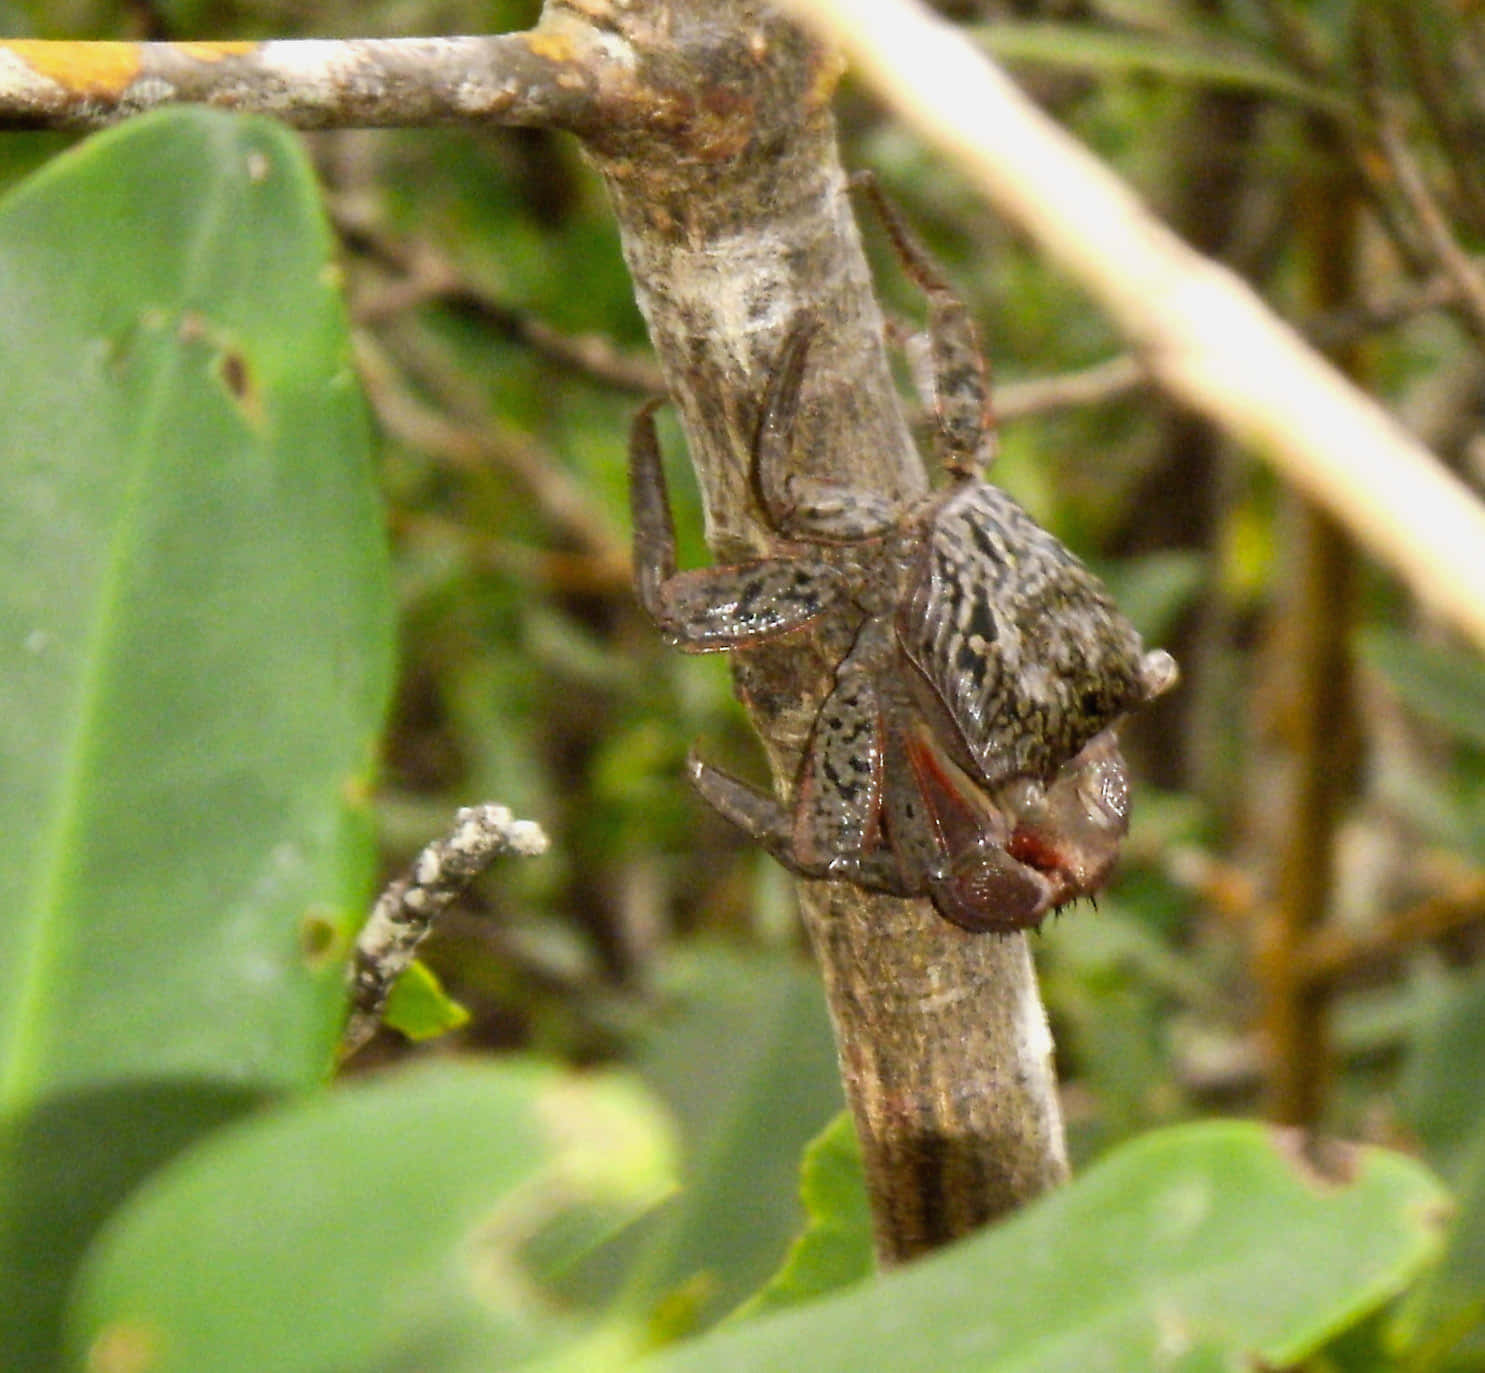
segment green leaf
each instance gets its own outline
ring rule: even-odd
[[[806,1149],[801,1170],[801,1197],[808,1219],[805,1231],[798,1237],[783,1266],[758,1293],[729,1319],[743,1319],[806,1302],[865,1280],[875,1271],[871,1213],[865,1189],[859,1143],[850,1114],[842,1111]]]
[[[476,1065],[426,1064],[274,1109],[215,1134],[151,1179],[107,1227],[84,1268],[67,1325],[73,1366],[148,1368],[151,1373],[325,1373],[329,1370],[419,1370],[425,1373],[512,1368],[533,1359],[582,1353],[604,1368],[641,1332],[602,1326],[599,1312],[553,1297],[563,1271],[674,1187],[674,1163],[667,1125],[650,1098],[629,1079],[600,1075],[582,1078],[533,1064]]]
[[[1083,23],[997,21],[979,26],[977,33],[985,48],[1001,61],[1035,62],[1084,72],[1138,72],[1199,85],[1244,90],[1309,107],[1346,119],[1355,114],[1350,103],[1343,97],[1294,76],[1288,68],[1230,44],[1191,38],[1168,38],[1142,33],[1098,29]]]
[[[449,995],[434,972],[419,960],[414,960],[396,982],[389,995],[383,1019],[385,1024],[415,1042],[433,1039],[465,1025],[471,1020],[469,1011]]]
[[[777,1266],[802,1219],[795,1196],[801,1150],[842,1105],[832,1036],[819,981],[807,967],[775,957],[743,957],[716,947],[674,961],[664,988],[671,1014],[640,1051],[637,1069],[680,1118],[687,1143],[686,1190],[658,1217],[643,1254],[630,1265],[627,1295],[638,1304],[680,1289],[683,1311],[671,1310],[670,1319],[684,1329],[712,1323],[753,1293]]]
[[[1353,1151],[1347,1181],[1322,1181],[1295,1159],[1293,1140],[1248,1123],[1185,1125],[1146,1136],[1118,1150],[1077,1181],[1000,1226],[879,1280],[829,1299],[721,1330],[643,1366],[647,1373],[793,1368],[901,1373],[952,1368],[958,1373],[1057,1373],[1087,1368],[1145,1373],[1157,1368],[1249,1368],[1260,1362],[1288,1366],[1398,1292],[1439,1250],[1446,1195],[1425,1168],[1410,1159],[1371,1148]]]
[[[1422,1140],[1431,1159],[1455,1191],[1456,1209],[1443,1262],[1431,1273],[1407,1305],[1406,1333],[1423,1339],[1427,1332],[1449,1331],[1451,1338],[1463,1340],[1464,1366],[1479,1368],[1485,1361],[1485,1297],[1480,1276],[1485,1270],[1485,1125],[1479,1105],[1485,1098],[1485,973],[1476,973],[1441,1003],[1407,1063],[1399,1087],[1400,1113]]]
[[[0,1296],[0,1366],[45,1367],[59,1293],[87,1235],[122,1193],[190,1138],[270,1091],[317,1080],[327,1070],[343,1010],[342,953],[367,901],[372,861],[364,802],[389,681],[391,638],[385,544],[362,401],[351,368],[347,324],[312,174],[296,141],[276,126],[198,110],[146,117],[87,141],[15,189],[0,206],[0,770]]]
[[[1476,653],[1421,642],[1414,636],[1392,631],[1377,630],[1362,636],[1362,656],[1366,662],[1383,676],[1409,707],[1476,747],[1485,748],[1485,664]]]

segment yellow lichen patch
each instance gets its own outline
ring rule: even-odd
[[[195,41],[169,44],[171,51],[202,61],[210,62],[219,61],[227,57],[244,55],[252,52],[259,44],[246,41],[223,41],[215,42]]]
[[[25,40],[6,42],[2,48],[19,59],[38,74],[79,95],[117,96],[124,91],[139,73],[142,50],[140,45],[122,42],[76,42]]]
[[[538,28],[526,35],[526,43],[534,55],[552,62],[571,62],[574,57],[574,48],[569,36],[549,29]]]

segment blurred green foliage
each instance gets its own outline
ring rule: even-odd
[[[825,1022],[791,1000],[808,974],[787,880],[687,793],[680,766],[692,740],[739,772],[762,773],[721,659],[684,659],[663,648],[627,588],[624,440],[650,364],[602,188],[571,141],[539,131],[424,130],[306,137],[337,225],[360,365],[379,426],[402,654],[376,809],[389,874],[441,828],[457,806],[491,798],[543,823],[555,841],[549,858],[500,868],[427,947],[427,961],[472,1017],[442,1048],[634,1067],[669,1101],[714,1203],[743,1150],[725,1125],[741,1108],[692,1109],[733,1066],[738,1027],[787,1005],[804,1071],[787,1138],[792,1149],[834,1110]],[[1138,778],[1135,826],[1117,884],[1097,908],[1065,912],[1037,943],[1078,1162],[1159,1125],[1206,1113],[1259,1111],[1266,1067],[1255,1029],[1264,992],[1252,955],[1271,897],[1290,757],[1282,727],[1293,500],[1267,472],[1143,388],[1007,422],[997,478],[1104,574],[1143,630],[1183,661],[1184,690],[1126,732]],[[1345,349],[1356,376],[1478,487],[1485,464],[1485,358],[1467,317],[1410,303],[1439,272],[1410,236],[1384,233],[1393,185],[1322,121],[1337,109],[1357,118],[1377,88],[1405,111],[1404,127],[1464,251],[1485,249],[1478,171],[1453,145],[1485,125],[1485,39],[1470,7],[1358,2],[1288,6],[1099,4],[955,7],[1035,92],[1201,248],[1242,272],[1281,312]],[[1381,575],[1363,566],[1353,622],[1357,708],[1330,908],[1335,927],[1366,948],[1335,989],[1326,1127],[1346,1135],[1419,1148],[1460,1192],[1459,1242],[1434,1290],[1410,1307],[1415,1365],[1390,1334],[1353,1333],[1332,1348],[1331,1368],[1470,1367],[1485,1300],[1479,1260],[1481,1121],[1463,1108],[1447,1130],[1430,1109],[1456,1088],[1444,1053],[1476,998],[1485,924],[1485,666]],[[972,305],[1003,392],[1112,358],[1121,342],[1075,289],[992,219],[962,184],[847,83],[838,105],[846,163],[875,170]],[[280,37],[497,31],[527,26],[533,3],[21,2],[0,3],[0,32],[73,37]],[[679,1329],[714,1321],[781,1257],[798,1215],[774,1156],[749,1185],[774,1189],[744,1255],[697,1237],[698,1222],[659,1214],[706,1277],[677,1295],[665,1318]],[[1344,200],[1359,214],[1355,298],[1329,299],[1316,286],[1315,217]],[[0,183],[9,184],[72,140],[33,134],[0,139]],[[872,225],[865,230],[890,312],[920,320],[920,305]],[[706,560],[695,488],[675,469],[682,562]],[[779,1048],[749,1040],[762,1084]],[[769,1093],[741,1114],[753,1130],[770,1120]],[[574,363],[575,341],[600,343],[600,366]],[[388,1034],[366,1065],[408,1052]],[[680,1274],[654,1268],[647,1300]]]

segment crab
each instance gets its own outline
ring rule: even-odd
[[[1129,824],[1130,791],[1115,729],[1122,718],[1174,684],[1178,671],[1169,653],[1148,649],[1094,574],[1003,491],[982,478],[994,446],[985,370],[966,311],[891,217],[887,223],[907,270],[929,296],[930,384],[939,445],[950,480],[942,489],[894,508],[876,498],[806,481],[794,470],[792,432],[819,318],[808,309],[793,317],[762,397],[751,459],[752,486],[774,541],[769,557],[681,572],[651,402],[635,418],[629,448],[636,588],[642,607],[670,643],[691,654],[746,648],[803,631],[837,615],[854,636],[812,725],[788,805],[692,755],[687,765],[694,786],[713,807],[795,873],[900,897],[927,897],[944,918],[967,931],[1005,934],[1038,927],[1049,913],[1102,887]]]

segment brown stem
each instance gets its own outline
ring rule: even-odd
[[[344,207],[331,204],[331,218],[347,247],[388,269],[393,280],[352,294],[352,314],[357,324],[368,325],[425,304],[438,303],[458,315],[475,319],[501,336],[522,343],[538,355],[585,376],[595,383],[644,397],[663,390],[663,379],[649,356],[628,356],[599,335],[570,336],[555,329],[536,315],[508,305],[466,277],[429,242],[401,242]]]
[[[1262,1023],[1267,1061],[1266,1113],[1278,1123],[1316,1125],[1323,1109],[1329,1080],[1328,987],[1306,978],[1301,954],[1326,917],[1332,885],[1334,833],[1345,775],[1341,755],[1348,732],[1345,723],[1351,707],[1347,648],[1354,555],[1344,535],[1329,517],[1296,496],[1290,538],[1293,568],[1283,653],[1290,666],[1281,692],[1282,734],[1290,779],[1279,824],[1282,828],[1275,853],[1275,900],[1265,915],[1257,953],[1257,976],[1263,999]]]
[[[1478,339],[1485,343],[1485,277],[1460,243],[1403,136],[1395,110],[1385,105],[1378,118],[1379,143],[1401,194],[1417,221],[1422,237],[1444,274],[1454,283],[1459,301],[1464,308],[1463,318]]]
[[[1349,978],[1392,960],[1424,943],[1485,923],[1485,879],[1472,878],[1445,892],[1427,898],[1393,915],[1378,928],[1359,933],[1331,925],[1315,931],[1299,952],[1298,973],[1307,983],[1334,988]]]
[[[1291,567],[1288,601],[1282,612],[1282,670],[1277,705],[1289,780],[1277,826],[1275,899],[1258,934],[1257,973],[1263,999],[1262,1026],[1267,1058],[1266,1113],[1282,1124],[1315,1126],[1323,1111],[1330,1073],[1329,988],[1305,977],[1302,953],[1327,916],[1333,882],[1335,831],[1348,782],[1354,737],[1349,638],[1354,612],[1355,551],[1335,519],[1296,494],[1289,540]],[[1313,305],[1326,310],[1347,302],[1353,294],[1358,203],[1338,195],[1329,180],[1319,176],[1302,190],[1300,221],[1310,250]]]

